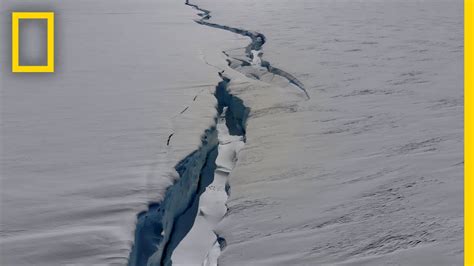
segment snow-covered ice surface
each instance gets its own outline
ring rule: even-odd
[[[393,1],[233,0],[222,1],[198,0],[193,3],[212,11],[210,22],[265,33],[264,59],[292,74],[304,84],[311,98],[307,100],[292,86],[285,85],[277,86],[269,80],[252,81],[233,71],[226,71],[232,80],[229,86],[230,92],[242,99],[251,110],[247,123],[247,142],[230,177],[231,190],[227,214],[216,230],[228,243],[218,260],[221,265],[266,265],[323,264],[380,265],[384,264],[419,265],[462,265],[463,251],[463,12],[463,1]],[[242,46],[238,46],[235,54],[243,55]],[[249,39],[234,34],[237,39]]]
[[[133,241],[139,250],[131,256],[131,264],[166,262],[185,230],[172,230],[191,226],[188,219],[181,224],[195,193],[187,189],[198,185],[194,177],[211,173],[216,155],[216,100],[225,102],[241,122],[246,122],[246,141],[228,178],[230,187],[227,213],[214,230],[226,244],[217,261],[223,265],[367,264],[438,265],[461,265],[463,252],[463,139],[463,71],[462,1],[296,0],[197,0],[192,3],[213,12],[206,22],[194,23],[196,11],[176,0],[23,2],[21,6],[12,1],[2,1],[2,36],[9,36],[9,10],[51,5],[57,13],[57,72],[52,76],[39,75],[19,76],[2,71],[1,90],[2,147],[1,264],[127,264]],[[160,212],[142,212],[135,241],[133,236],[137,213],[147,210],[148,202],[160,202],[172,181],[178,181],[167,193]],[[211,95],[220,80],[216,73],[223,70],[229,81],[226,88],[231,95]],[[249,30],[247,37],[213,26],[209,22]],[[156,216],[168,213],[162,228],[152,231]],[[209,246],[210,259],[221,251]],[[259,45],[258,32],[265,35],[263,48]],[[243,104],[251,109],[243,120]],[[249,47],[249,34],[256,40]],[[2,46],[2,54],[8,54],[8,47]],[[2,66],[10,60],[2,57]]]

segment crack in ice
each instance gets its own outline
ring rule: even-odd
[[[171,265],[171,258],[175,249],[193,227],[196,215],[207,212],[199,209],[201,196],[213,182],[215,174],[230,168],[216,167],[219,144],[226,146],[226,141],[218,138],[218,130],[224,132],[222,128],[224,118],[224,124],[230,137],[245,141],[245,125],[249,110],[240,99],[230,94],[227,90],[227,86],[230,80],[221,73],[218,74],[223,79],[216,87],[215,95],[218,104],[217,111],[219,118],[215,120],[215,125],[205,131],[201,139],[201,145],[199,149],[194,151],[176,165],[175,170],[179,176],[174,184],[167,189],[163,202],[150,204],[148,210],[139,214],[135,234],[135,238],[129,260],[129,265]],[[221,249],[225,248],[225,240],[216,234],[208,249],[208,256],[203,258],[201,262],[206,261],[217,262],[217,257],[213,254],[219,254]],[[223,216],[227,212],[224,199],[219,201],[225,209]],[[226,182],[224,191],[228,196],[229,188]],[[168,141],[170,140],[174,133],[169,136]],[[219,253],[215,250],[219,245]]]
[[[245,67],[247,66],[260,67],[264,69],[268,72],[281,77],[287,80],[291,84],[302,90],[306,98],[311,99],[303,83],[291,74],[279,68],[272,66],[270,62],[263,59],[263,46],[266,42],[266,38],[264,34],[258,32],[229,26],[210,22],[209,23],[211,10],[204,9],[195,4],[190,3],[189,0],[186,0],[185,4],[192,7],[197,10],[203,12],[198,14],[201,18],[195,21],[196,23],[207,26],[232,32],[244,36],[249,37],[251,40],[250,44],[245,47],[245,55],[248,59],[248,61],[232,57],[225,51],[222,52],[228,57],[228,65],[238,71],[238,67]],[[259,80],[261,79],[258,72],[246,76]],[[231,61],[237,61],[241,63],[236,65]]]

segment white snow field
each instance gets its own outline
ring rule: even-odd
[[[462,265],[463,249],[463,1],[351,0],[196,0],[184,5],[184,0],[21,1],[2,1],[2,39],[9,38],[9,11],[49,7],[57,12],[57,72],[52,75],[14,74],[1,70],[1,265],[121,264],[138,265],[449,265]],[[2,65],[8,65],[11,59],[2,57]],[[2,45],[2,54],[8,54],[9,48]]]

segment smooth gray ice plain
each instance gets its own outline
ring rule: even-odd
[[[62,264],[127,264],[133,243],[137,214],[147,209],[149,203],[162,202],[166,189],[179,178],[174,166],[202,145],[202,132],[215,125],[217,115],[214,91],[221,79],[216,73],[223,70],[229,80],[227,91],[251,109],[246,122],[246,141],[228,178],[230,188],[226,214],[213,230],[227,243],[217,259],[221,265],[462,265],[463,257],[463,1],[291,0],[197,0],[192,2],[212,12],[210,22],[263,33],[266,38],[262,58],[301,81],[310,97],[281,77],[266,73],[257,66],[230,68],[226,58],[245,59],[245,48],[251,39],[238,34],[196,23],[197,12],[180,1],[165,0],[113,1],[34,1],[18,3],[11,0],[2,2],[2,39],[9,37],[9,11],[45,6],[57,11],[57,72],[53,74],[15,75],[9,72],[10,58],[2,56],[1,100],[1,264],[57,265]],[[2,54],[9,54],[8,47],[2,46]]]

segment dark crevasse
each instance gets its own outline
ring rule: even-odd
[[[217,127],[218,137],[217,157],[213,157],[212,168],[207,169],[205,174],[201,176],[202,187],[200,185],[199,197],[195,199],[194,204],[189,213],[185,213],[176,219],[174,230],[170,239],[166,245],[162,258],[162,265],[171,265],[174,252],[179,246],[182,241],[188,244],[195,243],[185,252],[184,257],[188,257],[190,253],[207,250],[208,254],[207,258],[194,257],[191,261],[181,261],[183,253],[178,252],[178,261],[181,265],[190,263],[193,265],[200,264],[207,260],[211,260],[217,262],[217,256],[211,256],[220,252],[225,246],[226,241],[215,232],[213,230],[214,226],[222,219],[227,211],[226,202],[230,192],[230,187],[228,182],[228,178],[233,167],[229,167],[226,163],[222,164],[225,159],[229,154],[229,147],[232,155],[230,161],[235,162],[238,151],[231,148],[238,146],[242,147],[245,140],[245,122],[249,113],[249,109],[244,106],[242,100],[229,94],[227,87],[230,80],[220,73],[222,80],[215,89],[215,96],[218,101],[217,109],[218,117]],[[201,235],[196,240],[195,233],[214,235],[214,243],[207,243]],[[226,195],[225,198],[217,196],[219,184],[222,185],[222,195]],[[188,237],[186,235],[192,231],[192,234]],[[213,205],[216,203],[220,205]]]
[[[270,61],[263,60],[263,47],[266,42],[266,38],[264,34],[258,32],[220,24],[210,22],[211,16],[211,11],[204,9],[197,5],[193,4],[186,0],[185,4],[194,8],[201,12],[197,14],[202,18],[195,20],[196,23],[207,26],[232,32],[244,36],[249,37],[251,41],[245,48],[245,55],[246,59],[238,58],[230,56],[228,52],[224,51],[223,52],[228,58],[228,64],[230,67],[239,71],[251,78],[260,80],[263,73],[252,71],[248,74],[245,68],[249,68],[253,65],[257,65],[265,69],[267,73],[279,76],[287,80],[291,84],[297,87],[304,93],[306,98],[311,99],[303,83],[290,73],[271,65]]]
[[[175,166],[179,179],[167,190],[164,200],[159,204],[150,204],[148,211],[139,214],[135,234],[135,241],[130,256],[129,265],[170,265],[172,253],[179,243],[186,235],[192,227],[198,210],[200,196],[205,190],[207,186],[213,182],[214,174],[216,167],[217,149],[218,141],[216,129],[214,125],[203,133],[200,149],[193,152]],[[231,95],[227,90],[229,79],[221,75],[222,80],[216,88],[215,96],[218,103],[216,112],[220,115],[226,106],[226,124],[231,134],[240,135],[245,135],[245,123],[250,109],[246,107],[241,100]],[[218,238],[220,243],[225,243],[224,239]]]
[[[160,258],[164,248],[164,244],[168,242],[173,232],[176,234],[180,231],[174,230],[174,224],[176,219],[184,215],[190,215],[204,183],[206,179],[209,179],[208,174],[212,172],[215,166],[213,162],[217,154],[216,149],[217,143],[214,136],[216,133],[214,128],[206,130],[202,138],[202,144],[200,149],[192,153],[183,160],[177,164],[175,168],[180,177],[173,185],[168,188],[163,201],[159,204],[151,204],[146,212],[139,214],[136,228],[134,245],[130,256],[129,265],[147,265],[152,261],[156,261],[159,263],[151,263],[153,265],[159,265]]]

